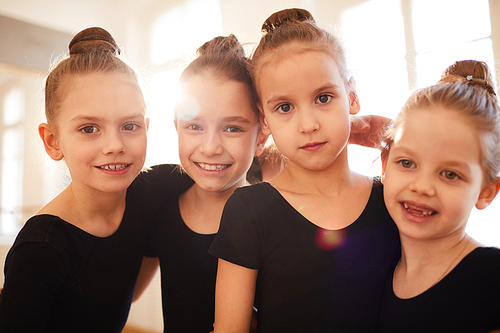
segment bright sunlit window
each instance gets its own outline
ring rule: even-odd
[[[15,235],[19,230],[22,223],[23,191],[24,151],[24,130],[23,123],[25,111],[25,107],[24,103],[25,99],[24,92],[21,88],[13,87],[3,96],[2,115],[2,124],[0,129],[1,137],[1,141],[0,188],[0,235],[7,236]]]
[[[222,34],[222,20],[220,6],[220,2],[216,0],[190,0],[170,10],[158,18],[153,27],[151,43],[151,59],[157,69],[155,76],[149,81],[147,91],[149,103],[148,107],[150,120],[147,164],[152,165],[163,163],[179,163],[177,144],[177,135],[174,125],[174,116],[173,109],[178,96],[177,82],[180,74],[185,66],[194,58],[196,49],[207,41]]]

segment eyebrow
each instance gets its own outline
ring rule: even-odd
[[[249,121],[247,118],[239,116],[235,116],[231,117],[225,117],[224,116],[223,121],[228,122],[237,122],[246,123],[250,123],[250,119]]]
[[[78,122],[82,121],[91,122],[96,122],[103,119],[101,117],[89,116],[82,115],[78,115],[68,121],[73,122]],[[128,116],[127,116],[120,118],[121,121],[137,118],[141,118],[145,115],[137,113],[139,114]]]
[[[244,117],[240,116],[231,116],[227,117],[223,117],[221,121],[229,123],[233,122],[237,122],[241,123],[250,124],[251,122],[250,120]],[[203,117],[197,117],[192,119],[186,120],[181,119],[183,118],[178,119],[181,121],[189,122],[194,121],[201,121],[199,120],[205,118]]]
[[[314,91],[314,94],[317,94],[324,90],[330,89],[334,89],[336,90],[340,88],[340,86],[336,84],[332,83],[328,83],[318,88]],[[276,95],[278,96],[273,96],[268,100],[266,104],[269,105],[269,104],[273,104],[278,101],[290,99],[289,98],[287,95]]]

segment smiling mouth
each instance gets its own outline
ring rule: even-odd
[[[202,169],[208,171],[221,171],[226,169],[231,165],[229,164],[213,164],[199,163],[195,163]]]
[[[421,206],[402,202],[401,204],[404,208],[406,211],[415,216],[421,217],[425,217],[430,216],[437,214],[437,212],[431,209]]]
[[[116,165],[109,165],[99,166],[98,168],[105,170],[123,170],[129,166],[130,164],[120,164]]]

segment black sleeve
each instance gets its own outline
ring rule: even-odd
[[[61,256],[54,248],[47,244],[38,242],[29,242],[18,246],[8,254],[5,264],[5,280],[0,303],[0,332],[45,332],[46,322],[50,315],[53,303],[66,275],[65,263]]]
[[[252,210],[247,203],[243,196],[240,195],[242,189],[237,189],[226,203],[222,216],[219,230],[209,250],[210,254],[235,264],[253,269],[258,269],[260,265],[261,250],[261,246],[263,231],[259,224],[259,220],[254,217]]]

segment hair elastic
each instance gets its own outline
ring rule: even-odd
[[[472,75],[467,75],[466,78],[468,81],[472,81],[473,77]]]

